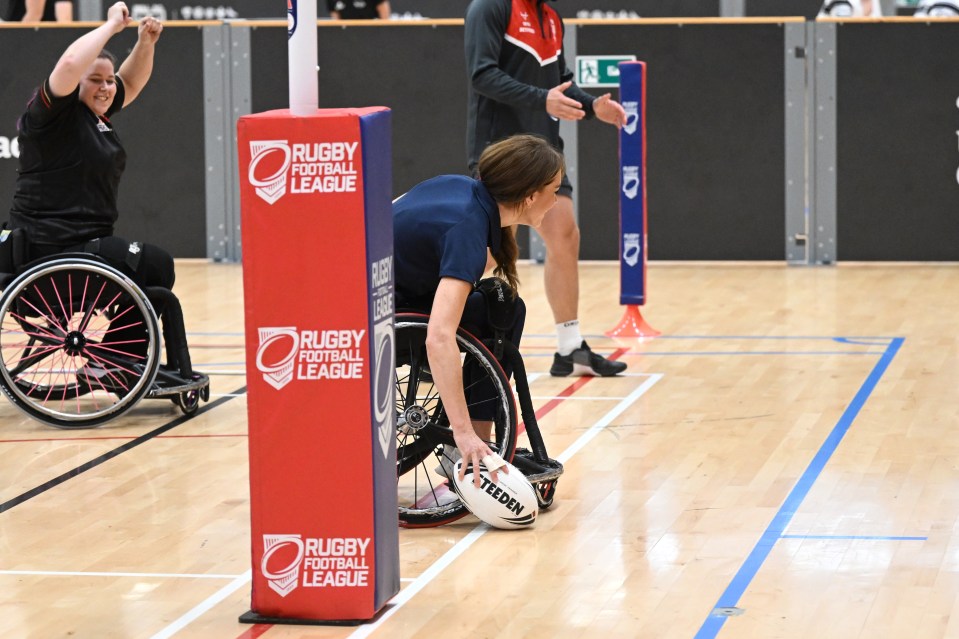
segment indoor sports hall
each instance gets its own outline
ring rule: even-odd
[[[767,264],[652,264],[646,320],[664,335],[646,342],[612,341],[602,334],[620,320],[621,310],[607,299],[618,275],[615,265],[584,264],[584,295],[594,347],[630,363],[628,375],[615,378],[552,378],[546,373],[552,354],[551,324],[531,312],[524,351],[533,398],[550,452],[565,464],[554,504],[526,531],[493,530],[470,516],[442,527],[400,530],[401,592],[374,623],[355,627],[249,626],[236,621],[250,606],[249,498],[242,298],[217,296],[216,291],[240,289],[240,265],[187,262],[180,265],[195,366],[212,376],[212,400],[186,420],[170,402],[147,400],[114,422],[92,431],[62,431],[43,426],[4,402],[2,529],[4,635],[14,637],[423,637],[433,633],[489,637],[839,637],[955,636],[955,529],[959,508],[949,491],[959,478],[954,459],[956,348],[949,300],[959,298],[954,265],[844,265],[826,269]],[[520,270],[530,309],[545,304],[537,265]],[[326,423],[348,418],[349,406],[341,415],[317,416]]]
[[[260,212],[290,211],[292,194],[254,181],[240,119],[287,107],[286,21],[234,2],[235,16],[188,16],[169,5],[151,84],[132,111],[115,116],[130,157],[120,195],[123,232],[170,248],[193,369],[210,383],[142,395],[90,427],[44,423],[49,398],[17,378],[35,357],[10,340],[34,314],[54,317],[78,292],[49,297],[43,281],[14,295],[11,273],[0,298],[0,426],[0,637],[130,639],[475,638],[959,638],[959,442],[951,434],[959,419],[959,236],[956,132],[959,128],[959,72],[949,63],[959,19],[919,20],[893,8],[880,20],[814,19],[820,3],[796,2],[787,15],[760,10],[761,0],[669,3],[673,16],[638,1],[640,17],[578,16],[576,9],[618,12],[622,3],[562,1],[570,61],[644,61],[642,301],[623,300],[624,253],[640,248],[621,237],[621,137],[592,121],[562,127],[582,232],[579,311],[583,335],[595,351],[629,366],[617,377],[552,377],[556,332],[544,287],[543,243],[520,233],[519,291],[528,309],[521,349],[535,418],[552,458],[564,465],[552,500],[525,529],[497,530],[471,514],[439,526],[389,528],[397,547],[398,591],[368,618],[299,623],[278,615],[249,616],[255,580],[266,568],[256,511],[276,502],[290,503],[297,516],[340,531],[349,504],[370,501],[367,479],[339,459],[355,455],[341,434],[371,419],[372,404],[324,383],[289,405],[263,360],[268,334],[256,335],[258,302],[277,294],[290,309],[330,309],[350,291],[376,296],[378,274],[329,265],[363,215],[292,227],[308,238],[331,237],[313,256],[300,250],[281,220],[274,236],[242,218],[256,185]],[[394,18],[420,9],[424,16],[375,24],[318,20],[319,108],[386,107],[390,117],[390,197],[439,172],[464,174],[465,74],[462,51],[464,0],[456,8],[394,0]],[[23,62],[0,70],[0,101],[0,201],[11,201],[17,167],[16,118],[62,48],[103,19],[88,3],[78,25],[0,27],[0,55]],[[269,410],[294,414],[298,424],[254,427],[251,391],[271,383]],[[272,441],[324,452],[316,463],[266,454]],[[276,291],[249,291],[252,272],[275,274]],[[403,434],[391,410],[389,444],[394,454]],[[117,36],[122,54],[136,41],[132,27]],[[578,76],[593,94],[620,89]],[[250,486],[266,467],[285,479]],[[40,43],[52,53],[14,59]],[[155,351],[170,338],[156,325]],[[521,423],[518,447],[531,446]]]

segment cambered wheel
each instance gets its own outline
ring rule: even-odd
[[[444,451],[448,456],[453,449],[452,431],[428,366],[425,343],[428,316],[416,314],[398,314],[396,318],[396,363],[397,461],[399,520],[402,527],[436,526],[454,521],[469,512],[454,492],[443,470]],[[490,446],[506,459],[511,461],[516,444],[518,421],[512,388],[500,365],[482,343],[467,332],[459,330],[457,340],[463,365],[464,387],[472,413],[483,405],[487,414],[494,413]]]
[[[137,403],[149,390],[157,371],[159,335],[157,320],[152,307],[141,290],[119,271],[93,259],[70,257],[44,262],[25,271],[6,288],[0,298],[0,387],[13,404],[35,419],[60,428],[87,428],[97,426],[118,416]]]
[[[201,389],[195,389],[189,391],[181,392],[174,396],[173,401],[181,410],[186,415],[192,415],[196,413],[199,407],[201,398]]]

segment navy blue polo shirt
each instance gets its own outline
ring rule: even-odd
[[[397,307],[430,308],[441,278],[451,277],[475,284],[483,275],[487,260],[487,249],[494,253],[499,250],[501,238],[500,216],[497,204],[481,182],[464,176],[444,175],[422,182],[393,203],[394,241],[394,260]]]

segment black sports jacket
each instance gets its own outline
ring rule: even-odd
[[[473,170],[481,153],[490,143],[517,133],[541,134],[560,149],[559,122],[546,112],[546,97],[550,89],[573,78],[573,73],[568,69],[562,50],[564,26],[560,16],[543,0],[472,0],[467,10],[465,22],[465,49],[467,70],[470,78],[468,102],[467,145],[469,168]],[[582,103],[587,117],[593,117],[592,105],[594,98],[574,84],[566,91],[566,95]]]

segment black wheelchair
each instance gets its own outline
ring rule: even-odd
[[[398,312],[395,319],[396,369],[395,377],[398,498],[400,526],[412,528],[436,526],[454,521],[467,514],[468,510],[456,495],[444,473],[444,452],[455,446],[451,428],[429,370],[426,350],[427,314]],[[464,373],[464,386],[468,396],[471,385],[490,384],[495,391],[491,400],[496,404],[490,447],[526,475],[535,488],[540,509],[548,508],[553,502],[557,482],[564,469],[561,463],[549,457],[536,421],[522,357],[516,348],[506,340],[480,340],[460,327],[457,337]],[[515,398],[518,397],[531,449],[516,448],[519,427]],[[516,386],[516,397],[501,363],[493,353],[501,350],[503,359],[511,365]]]
[[[29,262],[25,260],[25,239],[19,231],[0,231],[0,352],[0,390],[22,412],[50,426],[67,429],[79,429],[99,426],[125,413],[144,398],[167,398],[186,415],[193,415],[209,396],[209,377],[192,369],[179,300],[166,288],[140,286],[96,255],[81,253],[64,253]],[[155,308],[162,308],[162,335]],[[165,346],[166,363],[161,364],[161,339]]]

